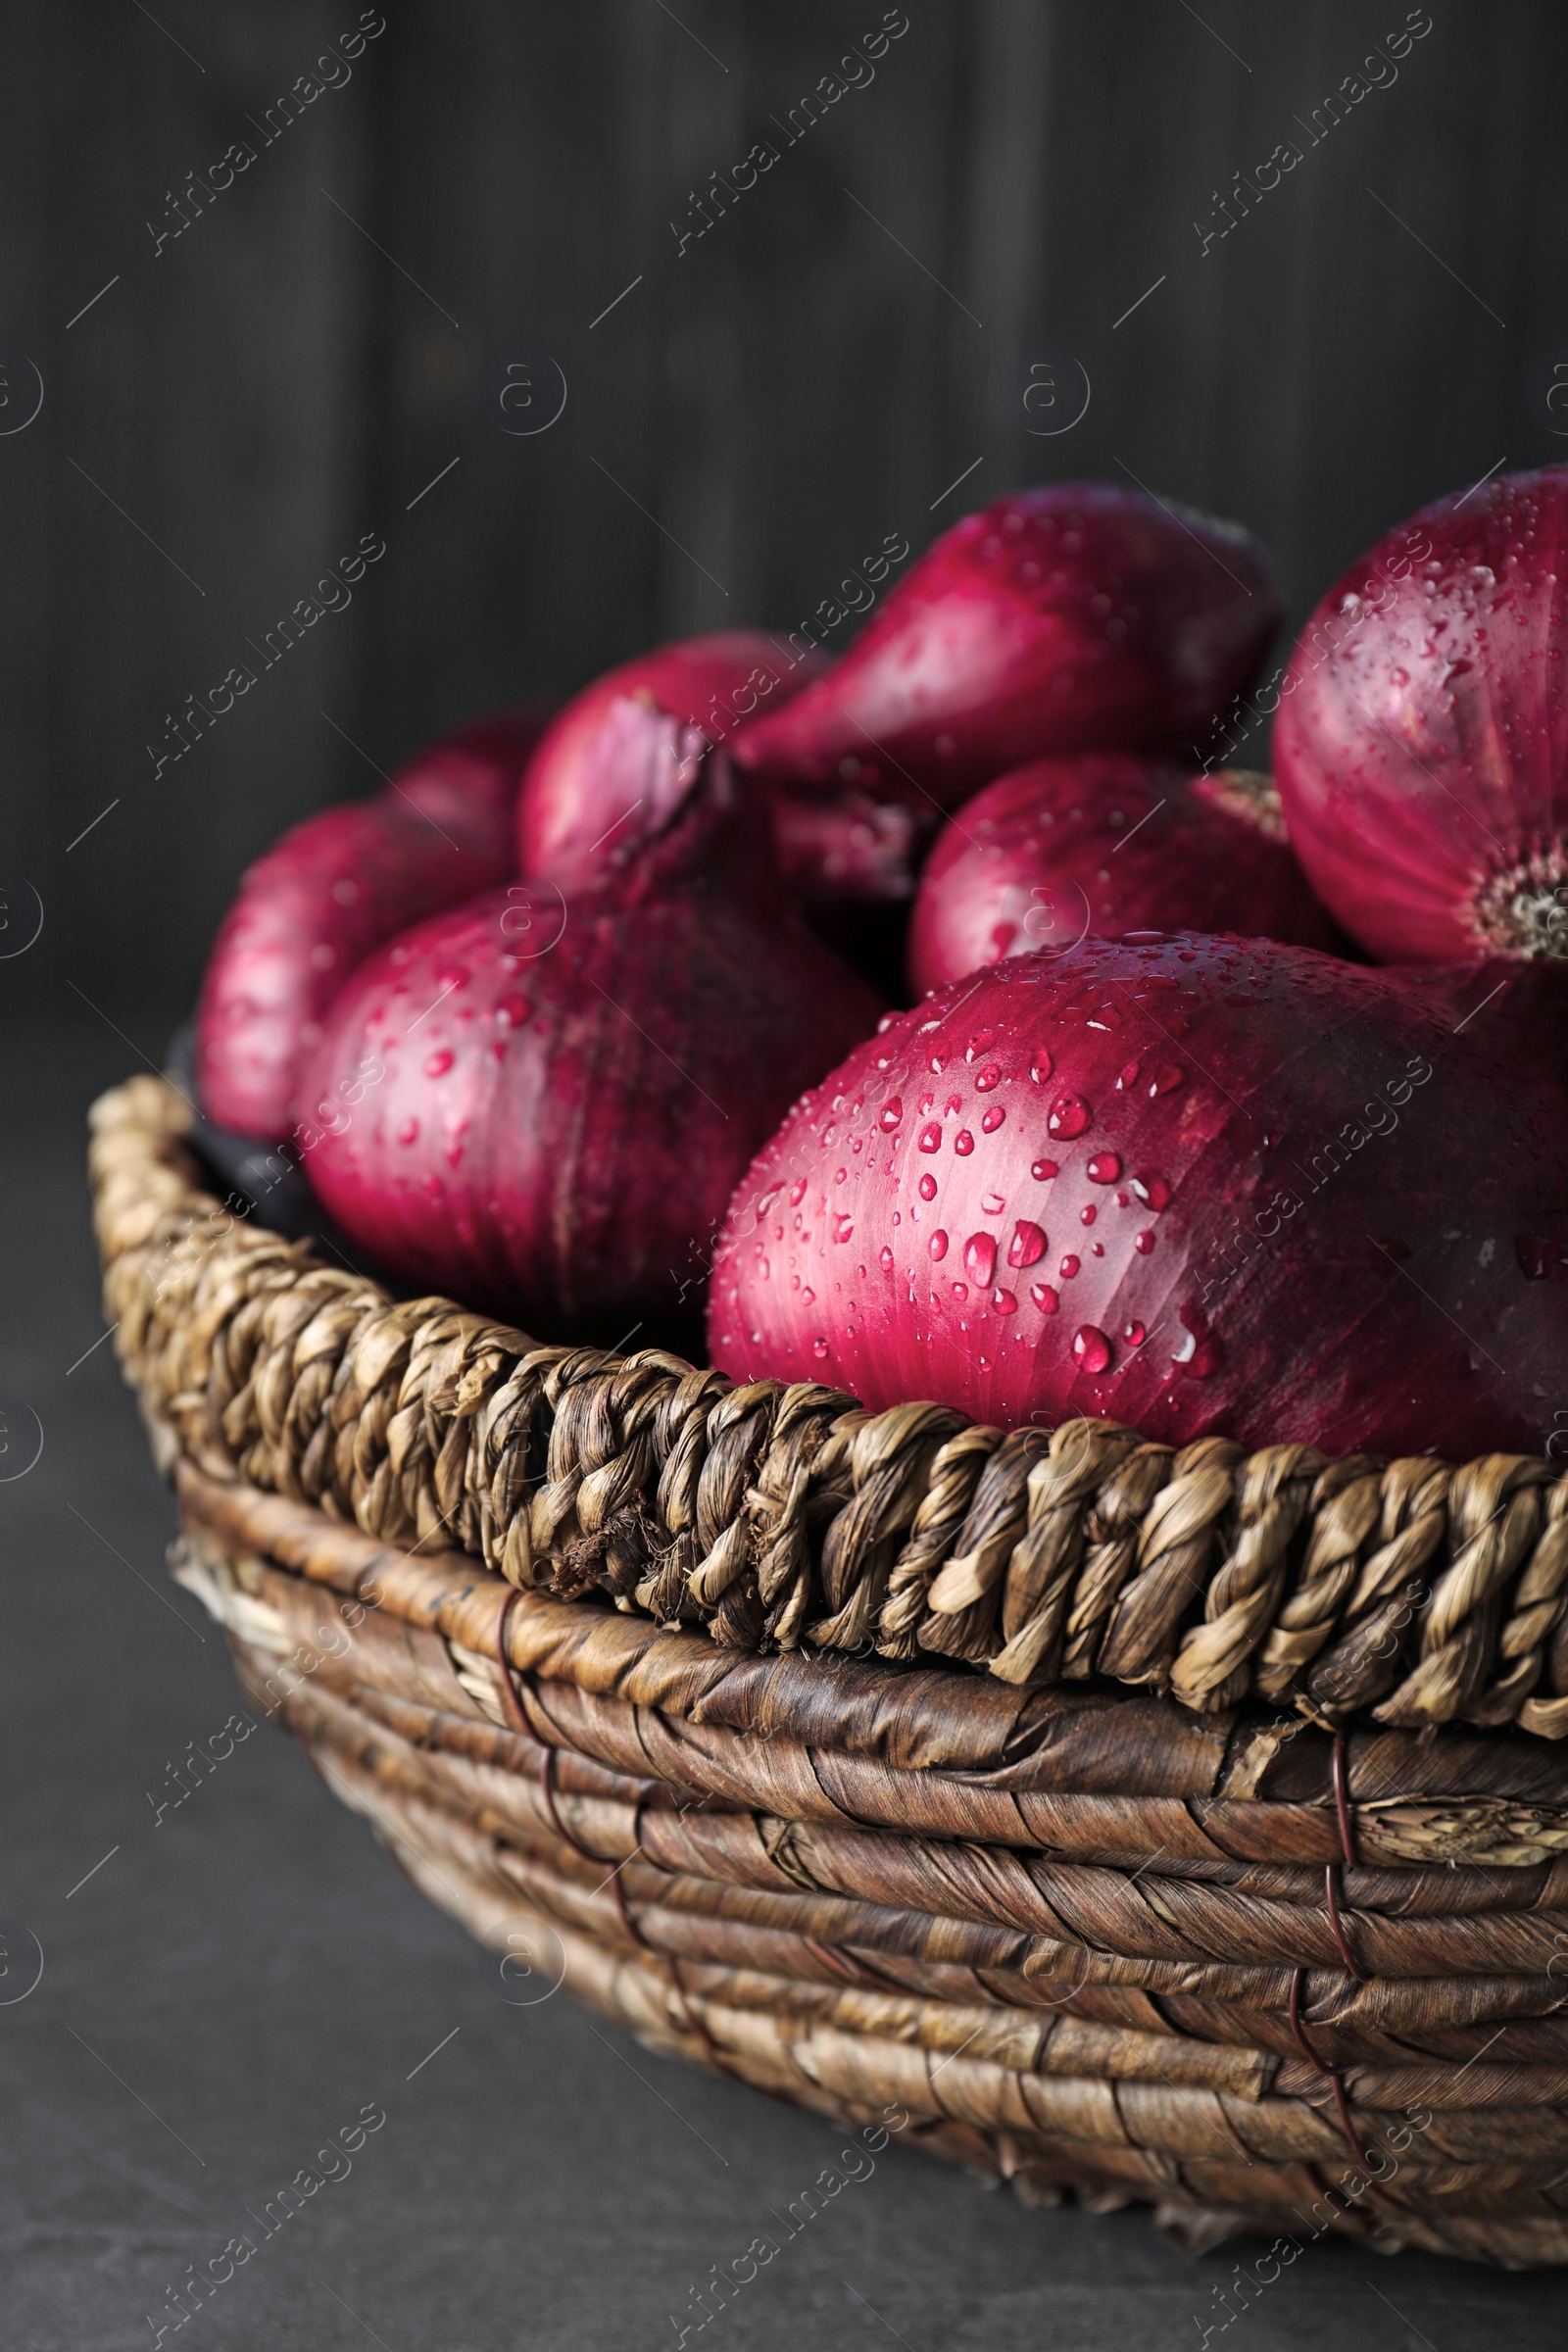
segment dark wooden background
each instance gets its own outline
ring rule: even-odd
[[[156,22],[132,0],[11,0],[0,22],[0,360],[1,878],[15,946],[44,908],[42,937],[0,968],[0,1004],[41,1015],[82,1004],[156,1050],[155,1022],[192,996],[206,941],[244,862],[299,814],[367,787],[428,733],[514,694],[570,687],[650,641],[732,621],[793,625],[890,529],[918,545],[982,498],[1044,477],[1125,476],[1248,522],[1274,549],[1297,617],[1369,538],[1423,500],[1487,473],[1568,455],[1568,249],[1563,185],[1568,10],[1525,0],[1431,0],[1432,29],[1332,132],[1308,144],[1311,113],[1406,16],[1402,1],[907,0],[908,31],[706,237],[676,252],[692,187],[732,167],[883,15],[873,0],[393,0],[351,75],[265,148],[253,123],[359,16],[352,0],[157,0]],[[155,780],[149,752],[187,694],[213,686],[366,530],[387,554],[203,742]],[[1293,138],[1303,160],[1232,234],[1201,251],[1217,193]],[[247,172],[155,254],[172,194],[243,137],[260,151]]]

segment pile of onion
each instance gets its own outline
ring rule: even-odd
[[[1568,1265],[1568,692],[1559,578],[1568,538],[1568,468],[1445,500],[1370,551],[1314,614],[1286,673],[1273,754],[1289,840],[1331,913],[1379,957],[1432,968],[1376,971],[1296,946],[1208,934],[1211,926],[1314,934],[1315,910],[1225,889],[1224,784],[1159,795],[1154,769],[1120,765],[1114,814],[1056,766],[1008,777],[964,809],[932,858],[917,905],[911,959],[917,981],[950,984],[851,1057],[789,1116],[732,1203],[709,1310],[712,1359],[733,1376],[830,1379],[874,1406],[924,1396],[1005,1425],[1099,1413],[1179,1442],[1219,1430],[1250,1446],[1288,1437],[1339,1450],[1539,1451],[1549,1440],[1568,1369],[1560,1278]],[[917,627],[906,641],[906,692],[867,656],[899,756],[934,756]],[[823,724],[837,671],[755,730],[769,753]],[[1006,736],[1005,696],[946,748],[959,765]],[[1139,868],[1138,842],[1169,815],[1177,852]],[[1299,891],[1282,843],[1271,880]],[[1178,921],[1205,928],[1163,940],[1144,927]],[[837,686],[839,713],[852,712],[859,675]]]
[[[928,1397],[1004,1426],[1104,1415],[1179,1444],[1207,1433],[1386,1453],[1541,1449],[1568,1394],[1568,786],[1567,467],[1443,500],[1374,547],[1317,609],[1283,676],[1270,779],[1195,771],[1196,743],[1253,677],[1281,609],[1265,560],[1246,534],[1126,489],[1066,483],[1003,499],[939,538],[832,666],[747,630],[667,645],[596,680],[542,735],[529,713],[438,746],[378,801],[311,820],[251,870],[216,947],[200,1014],[199,1087],[214,1119],[269,1142],[292,1131],[316,1196],[349,1241],[391,1276],[565,1338],[689,1342],[706,1295],[711,1360],[731,1377],[831,1382],[874,1408]],[[807,928],[803,909],[865,968],[886,969],[940,810],[956,810],[924,867],[907,948],[920,1004],[872,1031],[881,999]],[[1340,960],[1337,922],[1388,968]]]
[[[874,1026],[881,1003],[808,931],[770,870],[766,831],[738,800],[725,755],[643,700],[612,698],[585,754],[580,827],[554,846],[551,879],[514,884],[413,928],[361,967],[336,1001],[309,1069],[302,1145],[315,1193],[342,1232],[390,1273],[548,1334],[623,1343],[635,1328],[675,1336],[699,1313],[713,1241],[736,1179],[792,1099]],[[611,838],[594,835],[588,810],[619,812]]]

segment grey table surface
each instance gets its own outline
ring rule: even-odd
[[[693,2346],[867,2348],[1198,2347],[1206,2328],[1235,2345],[1461,2352],[1506,2338],[1511,2352],[1563,2343],[1563,2282],[1325,2243],[1310,2247],[1226,2328],[1216,2294],[1255,2243],[1192,2261],[1162,2243],[1144,2212],[1038,2211],[891,2144],[699,2331],[691,2290],[767,2232],[844,2144],[831,2125],[652,2056],[563,1995],[511,2006],[494,1962],[413,1890],[362,1823],[333,1800],[287,1737],[260,1730],[181,1804],[157,1815],[187,1743],[217,1735],[239,1704],[222,1638],[164,1571],[174,1517],[99,1322],[82,1164],[83,1108],[130,1058],[113,1033],[65,1028],[5,1044],[0,1180],[0,1527],[4,1540],[0,2040],[0,2342],[8,2352],[106,2352],[158,2342],[219,2348],[384,2346],[384,2352],[546,2352]],[[265,2235],[269,2201],[365,2110],[386,2117],[336,2179]],[[243,2232],[257,2249],[177,2330],[170,2292]]]

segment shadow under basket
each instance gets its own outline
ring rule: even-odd
[[[1329,1460],[1306,1446],[1157,1446],[1105,1422],[1004,1434],[921,1403],[874,1415],[824,1388],[731,1384],[669,1355],[547,1347],[436,1298],[408,1302],[219,1206],[184,1140],[189,1106],[163,1081],[138,1077],[95,1104],[91,1159],[108,1317],[183,1520],[173,1572],[225,1628],[250,1707],[290,1725],[336,1795],[368,1818],[416,1886],[502,1954],[525,1996],[564,1985],[652,2047],[1007,2181],[1026,2204],[1152,2202],[1160,2228],[1193,2251],[1246,2229],[1303,2244],[1326,2232],[1520,2266],[1568,2260],[1568,1484],[1543,1460]]]

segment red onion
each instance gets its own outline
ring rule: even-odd
[[[553,876],[626,813],[641,787],[633,774],[615,780],[597,749],[601,725],[617,700],[642,701],[703,730],[710,743],[721,743],[762,703],[775,708],[827,666],[824,657],[809,653],[793,662],[760,631],[727,631],[671,644],[621,665],[593,682],[556,717],[529,765],[517,806],[517,866],[524,875]],[[802,794],[781,783],[768,791],[779,875],[804,903],[815,906],[910,898],[919,858],[937,816],[925,797],[904,789],[895,777],[893,792],[876,796],[853,786]]]
[[[691,637],[610,670],[565,708],[533,757],[517,807],[517,854],[521,872],[563,882],[641,805],[648,786],[630,745],[640,736],[619,736],[606,721],[619,704],[656,708],[700,727],[710,743],[719,743],[764,694],[779,702],[826,667],[822,657],[808,653],[794,668],[758,630],[723,630],[713,637]],[[902,986],[904,925],[895,913],[914,896],[914,876],[941,815],[927,796],[894,778],[895,791],[873,795],[853,786],[806,790],[760,778],[749,793],[766,799],[779,879],[806,910],[814,932],[884,993]]]
[[[712,1361],[733,1378],[828,1381],[876,1408],[928,1397],[1004,1426],[1098,1414],[1178,1443],[1221,1431],[1250,1446],[1288,1440],[1375,1453],[1540,1450],[1568,1386],[1568,984],[1558,972],[1501,964],[1406,973],[1347,964],[1306,949],[1181,934],[1150,945],[1090,940],[1063,956],[1010,959],[897,1015],[795,1107],[736,1191],[715,1263],[709,1321]]]
[[[1273,757],[1294,843],[1320,895],[1348,930],[1382,959],[1402,962],[1501,956],[1568,956],[1568,643],[1563,578],[1568,553],[1568,466],[1504,477],[1426,509],[1360,558],[1316,609],[1297,648],[1281,688]]]
[[[536,705],[497,715],[424,750],[376,798],[329,809],[297,825],[248,869],[216,940],[206,970],[197,1023],[196,1075],[204,1111],[218,1127],[271,1143],[285,1138],[294,1122],[296,1082],[302,1057],[318,1038],[320,1019],[345,979],[371,951],[407,924],[504,880],[513,869],[513,812],[520,770],[548,716],[548,706]]]
[[[796,1094],[873,1027],[880,1002],[808,932],[765,867],[766,845],[737,807],[726,759],[675,720],[622,698],[604,722],[600,755],[621,774],[640,765],[644,804],[593,857],[576,851],[564,883],[518,883],[412,929],[361,968],[337,1002],[310,1068],[309,1120],[298,1138],[317,1196],[344,1232],[391,1273],[549,1334],[615,1341],[651,1317],[665,1331],[699,1310],[712,1242],[735,1180]]]
[[[904,578],[837,664],[782,709],[752,720],[735,739],[741,765],[822,785],[833,778],[890,788],[903,776],[952,808],[988,779],[1026,760],[1110,746],[1173,748],[1196,737],[1250,678],[1283,612],[1262,550],[1244,530],[1109,485],[1056,484],[1004,499],[947,531]]]
[[[1268,937],[1328,950],[1337,936],[1288,846],[1277,794],[1269,777],[1236,769],[1200,777],[1178,764],[1138,754],[1104,753],[1029,764],[988,786],[951,821],[925,865],[914,909],[908,955],[912,984],[922,992],[1011,956],[1063,952],[1090,933],[1112,938],[1133,931],[1187,929]]]
[[[658,648],[612,669],[593,681],[559,712],[530,760],[516,808],[517,870],[526,875],[547,875],[594,837],[591,826],[613,821],[625,811],[611,805],[613,787],[599,748],[600,729],[613,703],[630,697],[702,730],[710,743],[720,744],[759,705],[787,697],[826,665],[822,656],[808,655],[792,666],[768,636],[753,629],[714,632]],[[585,780],[592,785],[593,808],[584,818]]]

